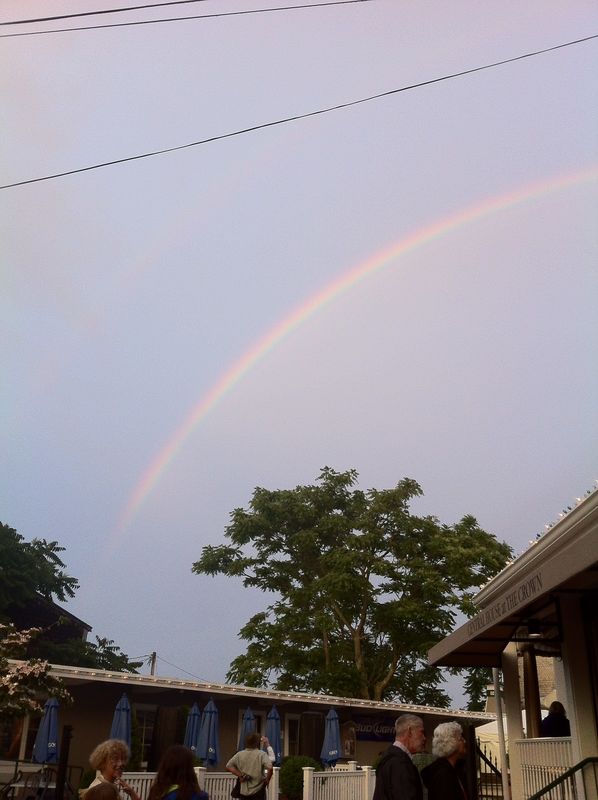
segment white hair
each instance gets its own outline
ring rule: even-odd
[[[395,722],[395,735],[397,739],[404,735],[410,727],[423,727],[423,720],[419,717],[415,715],[407,713],[398,717]]]
[[[457,749],[460,738],[463,736],[463,729],[459,723],[454,721],[439,724],[435,729],[433,734],[432,751],[433,755],[440,757],[448,757]]]

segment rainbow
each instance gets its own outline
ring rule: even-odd
[[[399,241],[390,245],[358,265],[351,268],[298,306],[259,339],[229,367],[209,389],[201,396],[140,477],[119,518],[113,537],[123,534],[196,427],[203,421],[225,395],[233,389],[253,367],[288,336],[335,300],[401,257],[424,245],[461,227],[493,214],[541,196],[559,191],[570,187],[595,181],[598,177],[598,164],[582,170],[557,175],[546,179],[485,200],[418,229]]]

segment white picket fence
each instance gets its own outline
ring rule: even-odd
[[[372,800],[375,784],[375,772],[369,765],[357,770],[356,762],[351,762],[347,765],[340,765],[330,770],[316,772],[312,767],[303,767],[303,800]]]
[[[208,793],[210,800],[230,800],[232,791],[236,778],[231,772],[217,772],[209,771],[199,766],[196,770],[200,787]],[[137,793],[141,800],[147,800],[150,788],[155,778],[155,773],[141,772],[127,772],[122,775],[124,781],[130,785]],[[268,787],[268,800],[278,800],[278,782],[279,768],[274,766],[272,778]]]
[[[311,767],[303,767],[303,800],[372,800],[375,783],[375,772],[369,767],[357,768],[356,762],[350,762],[325,771],[316,771]],[[230,772],[213,772],[201,767],[196,769],[200,787],[208,793],[210,800],[230,800],[231,792],[236,779]],[[128,772],[123,774],[123,780],[133,787],[142,800],[146,800],[156,773]],[[279,790],[279,767],[274,767],[272,778],[268,787],[267,800],[278,800]]]

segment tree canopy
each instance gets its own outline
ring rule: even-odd
[[[73,597],[79,585],[77,579],[67,575],[64,570],[65,566],[59,554],[65,550],[55,541],[48,542],[44,539],[34,539],[30,542],[26,542],[23,536],[10,526],[0,522],[0,618],[6,618],[9,614],[9,609],[17,606],[23,607],[40,595],[47,600],[51,600],[53,596],[62,602]]]
[[[272,603],[249,620],[238,635],[248,643],[247,650],[232,662],[226,679],[238,683],[382,700],[448,705],[448,697],[442,688],[443,673],[426,665],[427,650],[452,630],[458,611],[471,614],[474,591],[503,567],[512,550],[479,527],[473,516],[466,516],[454,525],[441,524],[434,516],[414,516],[409,504],[423,493],[416,481],[405,477],[392,489],[362,491],[355,488],[359,474],[354,470],[339,473],[326,466],[314,484],[287,490],[255,489],[248,509],[235,508],[224,535],[230,543],[206,546],[192,568],[196,574],[238,576],[246,587],[255,587],[273,595]]]
[[[36,630],[21,641],[20,650],[26,658],[63,664],[135,672],[143,662],[132,662],[111,639],[96,637],[96,643],[85,641],[78,635],[80,631],[54,603],[54,599],[64,602],[73,597],[79,586],[78,580],[67,574],[61,555],[65,549],[56,542],[33,538],[29,543],[14,528],[0,522],[0,622],[13,628],[16,637],[19,631]]]

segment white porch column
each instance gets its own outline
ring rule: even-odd
[[[507,718],[507,734],[509,746],[509,754],[511,785],[511,794],[512,800],[523,800],[523,787],[520,754],[515,742],[523,737],[523,726],[522,722],[517,647],[515,643],[509,643],[502,654],[502,665],[504,696],[504,707]]]
[[[598,745],[595,714],[587,646],[583,625],[580,599],[576,595],[563,595],[559,598],[563,628],[563,641],[561,647],[564,675],[570,706],[565,708],[571,724],[572,744],[572,755],[574,764],[589,756],[596,755]]]
[[[28,714],[23,718],[23,723],[19,748],[18,760],[21,761],[25,760],[26,754],[26,748],[29,730],[30,720],[30,715]]]

